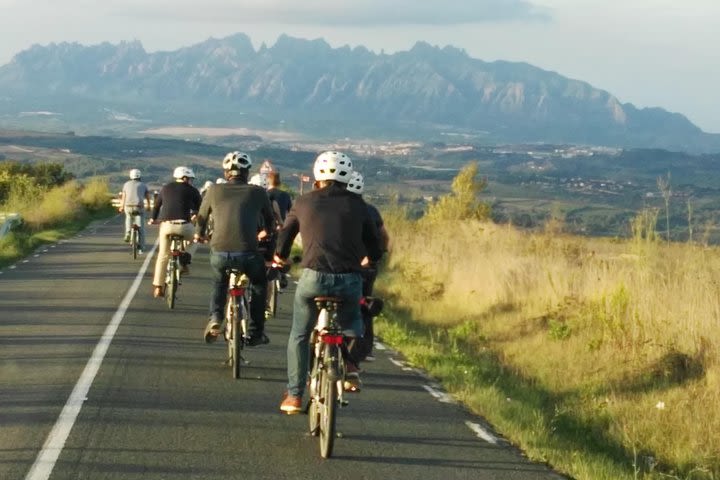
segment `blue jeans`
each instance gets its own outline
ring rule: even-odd
[[[229,276],[224,269],[231,267],[238,268],[248,276],[251,284],[250,315],[250,323],[248,327],[248,336],[255,337],[264,334],[265,308],[267,292],[267,280],[264,260],[258,252],[211,252],[210,261],[213,283],[213,288],[210,301],[210,317],[222,323],[226,302]]]
[[[306,268],[302,272],[295,291],[293,310],[293,321],[287,348],[288,372],[288,394],[295,396],[302,396],[306,385],[309,366],[309,337],[316,323],[318,311],[313,299],[317,296],[336,296],[345,299],[338,313],[338,318],[342,327],[348,330],[347,335],[362,336],[363,329],[359,302],[362,294],[362,280],[359,273],[332,274],[319,272]]]
[[[127,207],[124,209],[125,215],[125,232],[126,236],[130,236],[131,227],[134,219],[139,226],[139,231],[138,244],[140,249],[145,250],[145,234],[144,209],[139,207]],[[138,212],[138,215],[132,215],[131,212]]]

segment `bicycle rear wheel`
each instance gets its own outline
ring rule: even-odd
[[[268,309],[272,317],[276,317],[277,313],[278,297],[278,290],[277,285],[278,281],[274,279],[269,282],[268,289]]]
[[[242,350],[243,334],[240,316],[242,313],[238,307],[237,301],[233,297],[232,304],[232,309],[233,313],[232,318],[232,327],[233,339],[232,344],[233,354],[232,352],[233,359],[232,368],[233,378],[237,380],[240,376],[240,365],[242,362],[242,358],[239,352]]]
[[[131,231],[131,239],[132,251],[133,259],[137,259],[139,246],[138,243],[138,232],[134,227]]]
[[[167,304],[170,309],[174,309],[175,305],[178,282],[178,272],[177,257],[172,256],[168,263],[168,271],[166,281],[166,298]]]
[[[336,432],[336,425],[337,387],[337,381],[331,373],[328,368],[323,368],[320,381],[321,399],[319,438],[320,442],[320,453],[322,458],[329,458],[332,454]],[[324,357],[326,362],[333,358],[337,358],[337,355],[333,356],[331,350],[332,346],[326,345],[325,353]],[[326,367],[332,367],[326,363]]]

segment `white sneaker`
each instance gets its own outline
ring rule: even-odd
[[[139,254],[137,255],[141,255],[145,253],[144,252],[142,249],[138,249],[137,253]]]

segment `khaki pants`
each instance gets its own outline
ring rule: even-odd
[[[155,266],[153,282],[153,286],[164,286],[167,264],[170,254],[170,241],[167,235],[181,235],[187,241],[192,241],[194,230],[192,223],[175,224],[167,221],[161,223],[159,229],[159,239],[158,254]]]

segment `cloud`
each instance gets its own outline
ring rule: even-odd
[[[446,25],[453,25],[517,20],[526,21],[548,21],[551,17],[551,10],[525,0],[336,0],[306,0],[302,2],[295,0],[247,0],[240,2],[229,0],[205,0],[200,9],[197,2],[188,0],[157,0],[151,3],[137,0],[126,0],[112,9],[115,15],[147,18],[151,16],[171,21],[195,22],[200,21],[214,21],[243,24],[272,24],[334,26]],[[106,1],[105,5],[110,8],[118,0]]]

